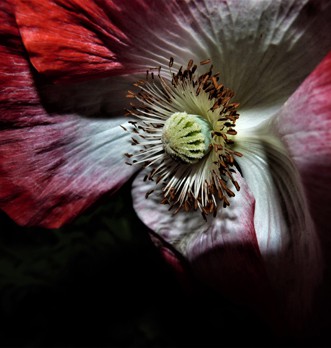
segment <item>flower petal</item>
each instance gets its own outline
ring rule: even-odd
[[[331,176],[331,51],[321,63],[304,82],[285,104],[273,122],[272,126],[281,137],[300,172],[314,219],[323,239],[329,237],[329,219],[331,215],[331,208],[330,204],[331,194],[330,178]]]
[[[2,131],[0,153],[0,181],[2,188],[0,194],[0,200],[1,208],[20,224],[29,225],[38,225],[55,229],[73,218],[90,205],[102,195],[116,190],[132,175],[133,171],[131,167],[125,165],[122,152],[129,143],[128,135],[115,123],[119,120],[99,122],[77,120],[68,118],[61,118],[51,125],[36,125],[13,131]]]
[[[36,70],[56,79],[67,79],[98,75],[110,75],[145,71],[147,67],[167,66],[170,57],[174,57],[178,65],[185,64],[192,58],[197,62],[208,58],[212,59],[215,69],[220,71],[222,83],[235,91],[237,99],[245,109],[255,113],[263,103],[264,110],[263,117],[274,112],[292,93],[299,84],[318,63],[331,47],[331,40],[328,29],[331,18],[331,4],[326,0],[316,2],[312,0],[291,2],[267,0],[259,1],[254,0],[240,1],[234,0],[224,1],[210,0],[189,2],[169,0],[158,1],[134,0],[128,1],[116,0],[107,2],[91,1],[65,0],[30,1],[16,0],[16,12],[17,20],[24,43]]]
[[[316,290],[320,284],[322,272],[322,263],[318,236],[309,211],[308,205],[299,174],[280,140],[267,132],[268,126],[256,130],[255,136],[238,136],[236,139],[237,149],[244,154],[238,161],[244,177],[256,200],[254,223],[259,246],[269,276],[274,287],[279,289],[278,296],[280,308],[286,315],[286,321],[293,332],[300,332],[306,324],[316,300]]]
[[[41,2],[37,0],[26,1],[22,0],[16,0],[15,13],[25,47],[29,53],[32,63],[39,73],[42,73],[55,80],[78,79],[95,76],[104,76],[133,73],[138,71],[144,74],[147,67],[157,67],[162,63],[166,66],[174,48],[182,50],[176,40],[179,36],[175,29],[182,27],[180,22],[176,23],[175,17],[178,6],[175,1],[146,1],[136,0],[124,2],[120,1],[107,1],[49,0]],[[162,29],[163,35],[159,35]]]
[[[275,302],[270,300],[273,296],[260,252],[253,222],[255,206],[254,198],[248,189],[244,181],[239,178],[241,189],[231,203],[230,207],[220,210],[215,218],[209,217],[207,223],[198,212],[180,212],[175,215],[168,211],[168,206],[160,204],[159,190],[155,192],[146,199],[145,194],[155,187],[155,183],[150,181],[144,182],[144,173],[140,173],[134,180],[132,193],[135,210],[144,223],[189,260],[194,273],[201,279],[231,298],[254,307],[261,312],[267,312],[270,320],[275,320]]]
[[[263,134],[264,129],[260,129],[260,135],[256,129],[256,136],[241,136],[236,143],[239,151],[245,154],[238,161],[245,180],[238,178],[241,189],[231,201],[229,208],[221,209],[215,218],[210,218],[206,224],[198,213],[179,213],[172,217],[166,206],[160,204],[160,192],[156,191],[145,200],[145,194],[154,188],[155,183],[143,182],[144,172],[134,180],[133,193],[135,211],[145,224],[184,255],[190,262],[197,274],[228,295],[247,302],[256,307],[279,329],[292,334],[301,333],[307,323],[313,307],[317,288],[321,279],[322,267],[318,237],[312,221],[299,175],[279,139],[273,138],[271,134]]]
[[[238,126],[242,123],[250,127],[254,126],[276,112],[286,100],[326,54],[331,47],[331,37],[328,33],[329,24],[331,20],[331,3],[327,1],[293,1],[253,0],[243,1],[231,0],[222,2],[209,0],[190,3],[189,9],[184,17],[186,23],[193,23],[191,31],[192,38],[187,42],[198,41],[204,48],[205,54],[212,59],[215,69],[221,72],[220,78],[222,83],[235,92],[235,99],[241,104],[241,117],[238,121]],[[195,50],[201,58],[201,50]]]
[[[111,120],[82,118],[75,114],[57,113],[39,96],[46,87],[38,77],[33,75],[30,64],[26,59],[15,22],[11,14],[9,5],[5,2],[0,6],[0,19],[2,24],[0,54],[1,59],[0,70],[1,79],[0,84],[1,131],[0,136],[0,207],[20,224],[37,225],[54,228],[73,218],[81,211],[90,205],[103,194],[118,189],[132,174],[134,169],[124,163],[123,153],[129,142],[129,134],[118,126],[126,120],[119,117]],[[95,95],[91,94],[88,108],[102,107],[102,97],[93,101]]]
[[[308,198],[309,207],[320,238],[324,254],[325,271],[322,291],[320,297],[321,319],[318,324],[328,334],[330,330],[330,322],[329,318],[331,307],[330,295],[331,287],[331,257],[330,253],[331,239],[330,231],[331,201],[331,78],[331,51],[327,56],[290,98],[283,107],[272,123],[272,128],[282,139],[298,169]]]
[[[123,65],[112,50],[113,43],[117,42],[119,46],[124,47],[120,40],[125,40],[125,35],[108,20],[105,11],[95,3],[91,1],[86,2],[72,1],[24,1],[16,0],[15,5],[15,14],[25,46],[30,55],[31,61],[38,72],[43,73],[51,77],[55,75],[60,78],[64,78],[68,74],[84,76],[86,72],[93,71],[93,75],[100,76],[107,72],[113,75],[123,70]]]

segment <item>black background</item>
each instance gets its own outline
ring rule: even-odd
[[[227,300],[197,282],[194,292],[187,293],[180,285],[172,270],[162,259],[158,250],[151,242],[146,228],[133,212],[130,190],[131,183],[127,183],[115,196],[105,199],[74,221],[59,230],[19,227],[5,215],[1,213],[0,254],[0,332],[1,346],[48,347],[166,347],[213,346],[221,347],[258,346],[314,346],[322,344],[322,338],[298,343],[287,339],[275,337],[254,313]]]

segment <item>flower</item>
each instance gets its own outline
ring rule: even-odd
[[[19,224],[58,227],[72,219],[103,195],[114,192],[141,167],[126,164],[123,154],[162,173],[158,186],[151,180],[155,173],[147,168],[139,172],[134,180],[132,194],[137,215],[170,249],[174,249],[186,258],[197,275],[227,295],[250,303],[279,324],[286,322],[292,330],[301,328],[307,318],[323,271],[319,238],[326,250],[330,192],[329,180],[331,167],[330,128],[331,39],[328,33],[331,11],[328,1],[189,1],[90,1],[68,0],[38,1],[8,0],[1,3],[1,73],[0,198],[1,208]],[[126,93],[134,82],[143,79],[146,69],[150,71],[157,67],[155,81],[135,84],[138,90],[128,94],[142,104],[130,108]],[[179,122],[189,122],[190,131],[184,141],[185,146],[195,143],[194,152],[187,152],[178,138]],[[135,129],[141,135],[156,134],[155,143],[149,136],[137,154],[130,140]],[[213,70],[193,72],[193,63],[211,58]],[[168,206],[159,203],[165,200],[176,206],[176,215],[168,211]],[[187,67],[188,75],[182,79],[180,66]],[[132,131],[125,109],[131,114],[134,127]],[[212,94],[222,84],[225,94]],[[198,93],[201,75],[209,80],[202,81],[202,91]],[[182,88],[181,101],[173,93]],[[226,117],[219,119],[223,109]],[[189,84],[192,78],[197,84]]]

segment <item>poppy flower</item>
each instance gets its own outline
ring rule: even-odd
[[[331,169],[330,128],[331,38],[329,34],[331,7],[328,1],[160,1],[12,0],[1,3],[1,64],[0,207],[19,224],[56,228],[76,217],[99,198],[118,190],[135,172],[132,191],[134,207],[139,217],[166,246],[168,258],[177,260],[177,255],[183,256],[197,276],[226,295],[252,305],[279,325],[284,322],[293,330],[301,329],[309,315],[323,271],[321,239],[326,246],[330,192],[329,178]]]

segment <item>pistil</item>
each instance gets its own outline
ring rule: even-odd
[[[176,112],[167,119],[164,125],[162,133],[162,141],[165,152],[175,160],[178,160],[188,164],[196,163],[200,160],[210,151],[211,147],[210,147],[212,140],[211,134],[212,130],[211,125],[203,118],[201,116],[188,114],[185,112]]]

